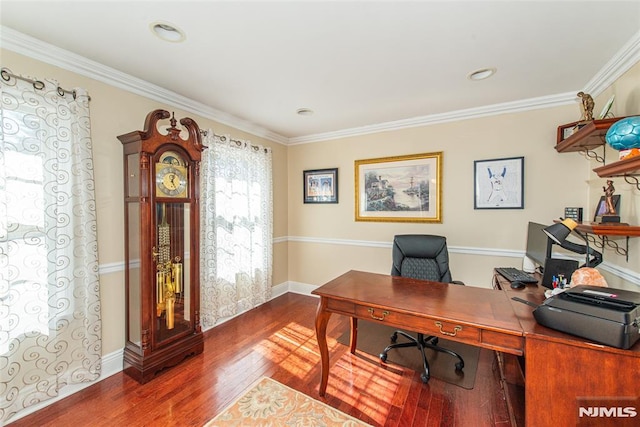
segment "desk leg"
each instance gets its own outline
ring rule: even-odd
[[[357,339],[358,319],[354,317],[351,317],[350,344],[350,352],[354,355],[356,351]]]
[[[321,380],[319,388],[319,395],[324,397],[328,381],[329,367],[329,354],[326,336],[326,331],[328,322],[332,312],[326,311],[327,302],[326,298],[321,297],[317,310],[315,323],[317,340],[321,359]]]

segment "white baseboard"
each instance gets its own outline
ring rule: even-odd
[[[288,283],[288,292],[310,296],[316,296],[310,293],[314,290],[320,286],[290,281]]]
[[[60,389],[58,396],[28,407],[18,413],[13,417],[7,420],[7,424],[22,418],[74,394],[103,380],[123,370],[123,349],[108,354],[102,356],[102,372],[99,378],[91,382],[68,385]]]

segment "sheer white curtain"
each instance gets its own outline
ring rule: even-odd
[[[94,184],[88,95],[80,88],[72,94],[61,92],[56,81],[30,82],[8,76],[3,69],[0,85],[1,104],[0,157],[0,424],[29,406],[57,396],[60,388],[66,385],[98,379],[101,371],[101,330]]]
[[[235,315],[266,302],[271,297],[272,275],[272,155],[270,149],[253,145],[249,142],[232,140],[229,136],[216,136],[209,130],[203,144],[209,147],[203,152],[201,171],[201,318],[204,327],[211,327],[221,318]]]

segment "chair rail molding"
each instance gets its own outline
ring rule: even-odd
[[[288,236],[288,241],[305,243],[335,245],[344,245],[374,248],[382,248],[391,249],[392,242],[367,241],[361,240],[337,239],[295,236]],[[525,255],[525,251],[507,249],[493,248],[465,247],[463,246],[448,246],[449,254],[463,254],[477,256],[517,258],[522,259]],[[605,261],[597,267],[611,274],[640,287],[640,273],[631,270],[618,265],[612,264]],[[310,285],[298,284],[297,287],[302,289]],[[583,258],[572,258],[567,257],[567,259],[575,259],[580,260]],[[306,292],[297,292],[301,294]]]

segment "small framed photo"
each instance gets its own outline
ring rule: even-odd
[[[338,168],[328,169],[309,170],[303,171],[303,184],[304,192],[303,199],[304,203],[338,203]]]
[[[558,127],[557,136],[557,142],[558,144],[566,139],[572,135],[576,132],[581,128],[587,124],[585,123],[573,122],[568,124],[562,125]]]
[[[593,222],[598,223],[602,223],[602,216],[607,213],[606,198],[605,196],[601,196],[597,205],[595,211]],[[619,215],[620,210],[620,195],[612,195],[612,202],[615,209],[616,215]]]
[[[524,157],[513,157],[509,158],[481,160],[474,161],[474,209],[524,209]]]

